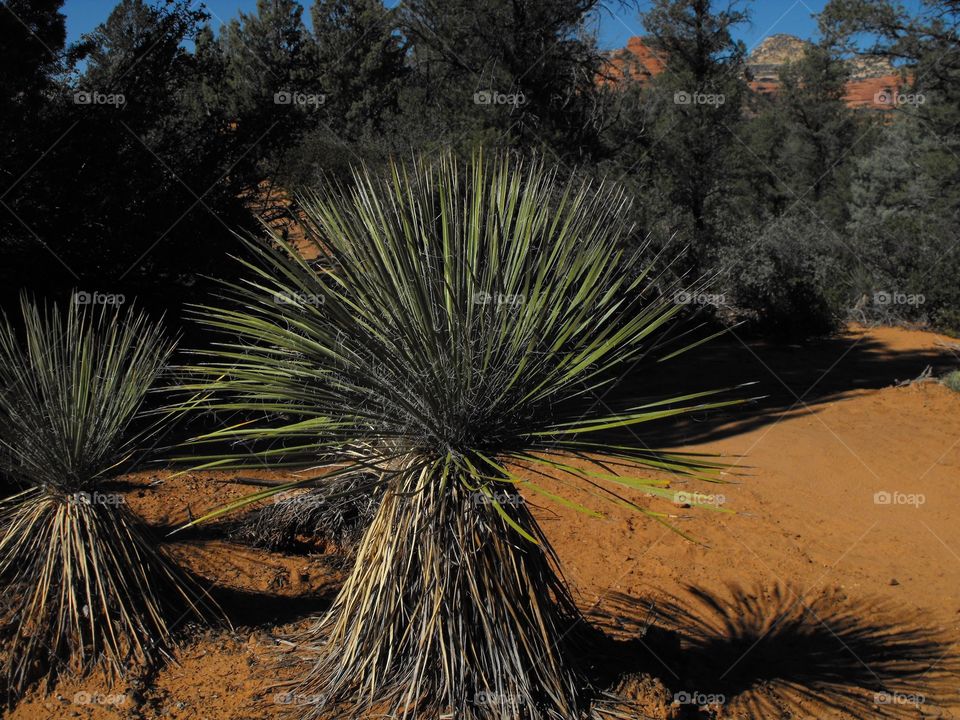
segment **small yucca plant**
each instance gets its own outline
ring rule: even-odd
[[[352,556],[360,539],[374,517],[379,504],[379,493],[371,491],[370,483],[364,478],[338,477],[323,482],[321,486],[305,492],[296,491],[274,497],[273,503],[258,508],[242,517],[230,530],[229,534],[233,538],[275,551],[293,550],[303,538],[331,545],[344,559]]]
[[[960,370],[955,370],[942,377],[941,382],[948,388],[957,392],[960,392]]]
[[[198,611],[203,603],[191,583],[163,556],[142,523],[104,483],[132,468],[158,424],[144,421],[133,431],[147,392],[171,354],[173,344],[164,338],[161,327],[135,311],[124,314],[114,309],[82,310],[72,302],[65,313],[54,307],[40,308],[23,298],[21,334],[5,316],[0,321],[0,470],[12,495],[0,502],[0,581],[5,598],[3,623],[7,642],[3,667],[10,691],[18,695],[33,678],[56,673],[63,665],[82,673],[101,660],[116,678],[134,663],[149,662],[171,639],[168,617]]]
[[[297,644],[313,665],[294,692],[312,702],[297,705],[312,717],[327,713],[323,706],[402,717],[513,718],[573,718],[583,711],[585,679],[575,647],[583,637],[582,617],[558,573],[556,557],[523,498],[536,495],[599,516],[544,486],[543,477],[579,482],[600,501],[630,506],[662,522],[666,515],[622,499],[617,485],[670,498],[667,481],[645,477],[644,470],[669,471],[680,477],[719,481],[720,467],[701,457],[606,442],[595,434],[732,402],[697,404],[708,392],[654,400],[611,413],[597,395],[643,360],[653,360],[654,334],[680,310],[667,294],[652,294],[647,273],[628,279],[629,264],[617,249],[627,202],[619,193],[561,182],[540,164],[476,157],[466,168],[449,155],[392,167],[383,178],[358,170],[351,188],[333,187],[302,200],[310,231],[322,253],[320,266],[308,264],[281,241],[252,245],[249,280],[225,286],[223,305],[197,308],[199,322],[222,336],[219,344],[191,369],[202,379],[183,388],[202,400],[189,407],[259,413],[251,420],[195,439],[196,444],[233,443],[200,456],[206,467],[238,467],[252,462],[304,469],[302,480],[261,492],[200,518],[204,520],[303,483],[348,476],[371,478],[384,497],[358,549],[355,566],[329,612]]]

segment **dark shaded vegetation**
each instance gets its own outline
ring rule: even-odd
[[[331,176],[346,179],[351,164],[382,165],[389,157],[450,147],[465,153],[480,145],[544,155],[568,172],[604,176],[627,187],[636,200],[624,219],[636,225],[630,243],[650,239],[650,253],[668,246],[683,255],[670,272],[712,278],[709,297],[690,298],[690,312],[722,324],[736,319],[768,337],[795,338],[828,333],[844,320],[929,323],[948,330],[960,327],[960,253],[957,248],[960,57],[956,3],[938,0],[911,17],[887,3],[831,2],[821,18],[824,39],[783,70],[781,91],[765,96],[751,90],[744,71],[746,50],[732,32],[749,19],[749,6],[687,0],[654,0],[641,15],[650,46],[666,54],[666,70],[648,83],[607,82],[612,70],[590,29],[593,18],[611,9],[599,0],[515,3],[418,0],[387,9],[380,0],[259,0],[256,10],[220,24],[199,5],[180,0],[121,0],[103,25],[68,47],[61,0],[5,0],[0,6],[4,75],[0,83],[0,298],[7,305],[21,286],[54,298],[78,291],[139,297],[145,308],[165,311],[176,328],[182,303],[206,296],[206,276],[233,273],[227,252],[242,252],[231,232],[257,229],[257,216],[290,217],[289,195]],[[874,53],[896,60],[908,92],[924,102],[894,105],[886,112],[852,110],[843,100],[850,50],[866,41]],[[723,97],[715,104],[677,103],[677,94]]]
[[[245,542],[274,551],[296,551],[325,549],[352,556],[363,534],[373,519],[380,501],[377,487],[351,477],[332,479],[304,492],[289,493],[275,497],[271,503],[255,509],[236,520],[228,530],[229,536],[236,541]]]

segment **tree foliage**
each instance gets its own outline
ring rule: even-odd
[[[174,306],[205,291],[204,276],[224,270],[234,228],[254,228],[256,215],[289,216],[294,192],[337,178],[349,181],[352,166],[382,167],[389,158],[452,147],[463,155],[480,146],[546,154],[572,175],[608,177],[637,196],[630,218],[652,252],[670,246],[684,249],[673,270],[682,275],[716,277],[733,298],[772,298],[735,285],[749,274],[735,271],[760,248],[788,249],[768,242],[770,229],[787,218],[819,236],[807,246],[835,321],[860,302],[867,286],[909,286],[941,301],[910,317],[943,325],[957,310],[941,283],[948,283],[953,219],[960,208],[960,42],[956,2],[929,0],[914,12],[888,1],[832,0],[821,15],[822,39],[780,70],[780,86],[771,94],[752,89],[745,45],[737,40],[749,19],[749,5],[708,0],[654,0],[640,16],[647,45],[666,67],[652,79],[617,80],[592,28],[610,8],[597,0],[452,1],[418,0],[389,8],[380,0],[264,0],[215,29],[206,13],[184,0],[121,0],[103,25],[67,48],[61,2],[3,1],[5,73],[0,81],[0,203],[0,240],[6,256],[0,275],[9,301],[21,284],[63,295],[75,287],[143,293],[156,305]],[[924,101],[879,112],[852,109],[846,100],[852,54],[865,51],[893,60],[907,93]],[[878,218],[903,205],[896,196],[905,186],[938,190],[912,198],[921,251],[884,254]],[[714,314],[755,319],[773,308],[735,306]],[[921,256],[944,260],[919,273],[906,269]],[[77,102],[77,93],[119,99],[115,102]],[[909,158],[906,166],[888,166],[892,157]],[[823,326],[814,316],[796,326]]]

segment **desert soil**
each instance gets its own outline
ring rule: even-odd
[[[692,376],[704,387],[758,381],[739,393],[765,397],[742,407],[651,430],[638,426],[637,442],[721,454],[734,466],[729,485],[674,485],[732,512],[719,512],[627,494],[642,504],[671,513],[673,522],[699,542],[690,542],[661,525],[617,508],[598,520],[562,508],[541,506],[536,512],[562,560],[564,571],[584,612],[613,639],[592,661],[614,691],[634,702],[602,705],[622,717],[846,720],[878,717],[959,718],[960,560],[960,395],[933,381],[896,386],[932,366],[935,375],[960,365],[950,339],[917,330],[851,327],[836,338],[795,347],[744,344],[733,338],[675,366],[668,376],[647,376],[616,392],[644,394]],[[233,630],[184,627],[182,645],[174,658],[151,675],[113,688],[98,678],[62,679],[52,688],[33,690],[5,715],[13,720],[138,718],[180,720],[234,720],[281,717],[292,708],[269,686],[293,672],[276,663],[286,647],[274,638],[306,625],[329,601],[345,571],[330,553],[277,554],[230,542],[213,528],[169,540],[173,553],[214,587],[233,622]],[[228,472],[173,476],[147,472],[128,479],[127,499],[133,509],[162,531],[250,489]]]

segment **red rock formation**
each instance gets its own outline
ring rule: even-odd
[[[646,83],[653,77],[661,73],[665,67],[666,59],[664,55],[652,49],[639,37],[630,37],[626,48],[615,51],[608,56],[607,64],[601,77],[601,82],[611,82],[615,83],[625,79],[642,83]]]
[[[906,84],[903,78],[886,60],[869,57],[858,57],[850,61],[851,77],[846,86],[845,99],[850,108],[888,110],[902,99],[902,93]],[[808,42],[789,35],[779,34],[767,38],[754,49],[747,61],[748,84],[755,93],[775,94],[779,87],[779,69],[784,63],[799,59]],[[649,47],[641,37],[632,37],[625,48],[609,53],[604,71],[599,79],[600,83],[637,82],[644,84],[663,71],[666,63],[665,56]]]
[[[905,82],[899,74],[893,74],[880,77],[851,80],[846,85],[846,93],[844,99],[851,108],[890,109],[895,106],[899,97],[904,90]]]

